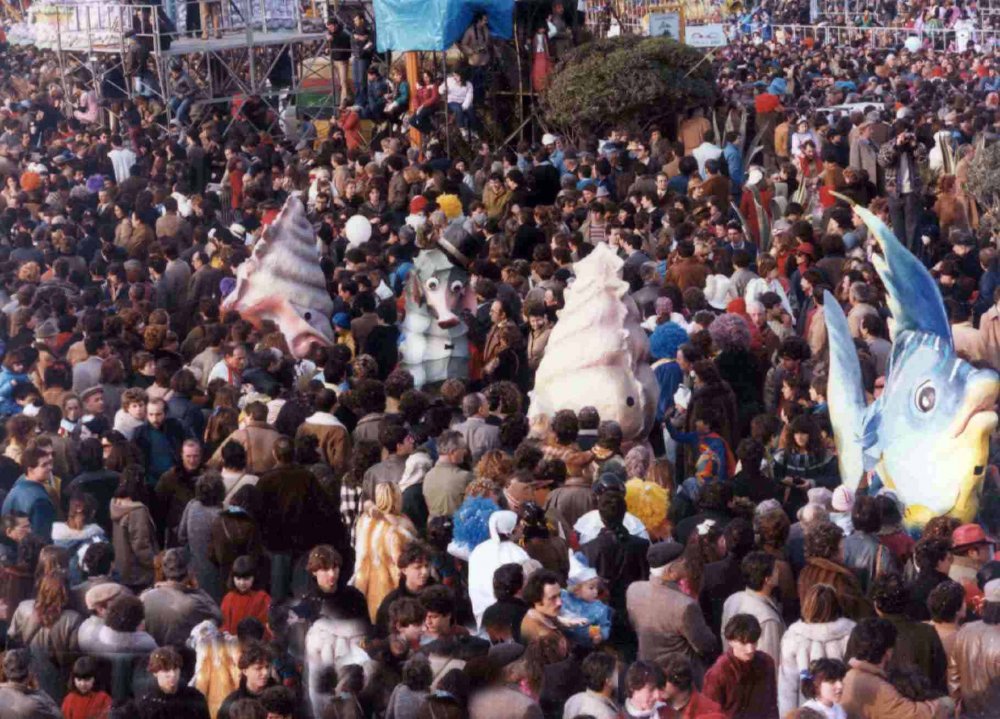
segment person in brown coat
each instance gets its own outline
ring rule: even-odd
[[[652,545],[647,554],[650,567],[650,580],[634,582],[627,588],[626,601],[628,617],[638,636],[638,658],[660,664],[671,654],[679,653],[691,659],[696,680],[700,683],[704,670],[703,657],[708,657],[718,649],[718,642],[707,624],[697,601],[683,592],[677,584],[688,575],[686,565],[681,557],[685,546],[668,540]]]
[[[336,475],[341,475],[346,471],[351,447],[351,437],[345,426],[332,414],[337,405],[337,395],[332,389],[321,389],[314,397],[313,405],[316,409],[297,430],[296,438],[309,433],[318,439],[318,447],[323,461],[331,467]]]
[[[247,424],[234,432],[220,445],[207,464],[212,469],[222,469],[222,458],[221,449],[227,442],[234,441],[243,446],[247,453],[247,472],[258,476],[275,467],[276,463],[273,454],[273,448],[281,434],[267,423],[267,406],[260,402],[250,402],[245,411],[248,418]]]
[[[850,669],[845,677],[841,705],[850,719],[941,719],[953,712],[954,702],[947,697],[931,701],[912,701],[900,694],[887,679],[886,668],[891,658],[897,637],[896,627],[884,618],[869,618],[860,622],[853,631],[850,641],[855,650],[855,656],[849,660]]]
[[[710,268],[695,258],[695,248],[692,242],[685,240],[678,243],[678,260],[668,268],[666,275],[666,283],[675,285],[682,291],[691,288],[704,289],[707,278],[711,272]]]
[[[113,526],[112,541],[114,549],[115,565],[121,584],[137,592],[154,582],[154,558],[158,551],[155,526],[148,508],[143,502],[146,495],[146,485],[143,467],[132,465],[125,468],[110,508],[110,514]]]
[[[951,696],[961,702],[962,716],[978,719],[995,716],[1000,702],[1000,623],[1000,579],[993,579],[985,584],[981,621],[970,622],[962,626],[955,636],[948,662],[948,683]]]
[[[798,594],[800,602],[804,602],[808,590],[815,584],[827,584],[833,587],[846,616],[856,621],[873,616],[872,606],[864,596],[857,576],[842,563],[843,553],[843,531],[836,525],[831,522],[821,522],[808,530],[805,537],[806,564],[798,578]]]

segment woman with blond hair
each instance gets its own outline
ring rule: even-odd
[[[8,647],[23,646],[31,652],[32,668],[40,688],[49,694],[57,703],[61,703],[72,664],[78,651],[77,632],[83,619],[80,614],[69,608],[69,593],[64,572],[56,571],[44,574],[38,582],[36,597],[22,601],[12,617],[7,637]]]
[[[350,583],[365,595],[370,617],[373,622],[384,597],[399,586],[400,572],[397,561],[406,544],[417,538],[417,531],[409,519],[402,514],[402,494],[397,484],[389,482],[375,485],[375,504],[367,506],[358,519],[356,527],[356,562],[355,571]]]

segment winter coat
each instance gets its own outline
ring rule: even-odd
[[[211,539],[211,530],[214,522],[221,512],[221,506],[209,507],[205,506],[198,499],[193,499],[187,504],[180,521],[178,529],[179,546],[187,547],[191,562],[191,567],[200,587],[216,601],[222,601],[224,581],[220,576],[218,569],[211,559],[212,544]]]
[[[257,580],[263,582],[266,576],[269,582],[269,573],[265,573],[266,563],[260,531],[256,522],[246,511],[238,507],[229,507],[216,516],[212,522],[210,533],[210,545],[209,559],[216,566],[219,577],[223,583],[227,583],[233,562],[240,556],[246,555],[255,561],[258,567]]]
[[[889,683],[883,670],[873,664],[852,658],[849,662],[850,669],[845,677],[841,705],[851,719],[934,719],[945,715],[937,713],[938,701],[912,701],[903,696]]]
[[[936,631],[931,625],[911,620],[900,614],[885,614],[881,616],[894,625],[897,631],[897,637],[891,658],[886,668],[890,672],[898,669],[915,668],[928,678],[933,689],[942,694],[946,693],[947,656]],[[857,636],[853,636],[847,646],[846,656],[853,657],[856,653]]]
[[[614,611],[613,628],[615,637],[627,636],[632,633],[627,622],[627,609],[626,592],[634,582],[640,582],[649,577],[649,568],[646,556],[650,544],[648,540],[631,535],[623,527],[620,536],[610,529],[604,527],[596,538],[581,547],[580,551],[586,558],[589,566],[593,567],[609,589],[610,596],[608,602]]]
[[[949,655],[948,680],[950,694],[960,700],[964,716],[979,719],[995,716],[995,708],[1000,705],[1000,626],[987,624],[981,621],[966,623],[957,633]]]
[[[52,625],[47,627],[42,624],[35,610],[35,599],[21,601],[11,620],[7,635],[8,647],[24,646],[30,650],[32,672],[41,688],[59,703],[65,692],[70,669],[78,651],[77,633],[83,617],[75,611],[66,608]]]
[[[696,681],[700,679],[705,669],[700,659],[718,650],[718,643],[705,621],[697,602],[682,592],[676,584],[663,582],[657,578],[649,581],[634,582],[627,589],[626,601],[628,616],[638,636],[638,658],[660,664],[667,655],[678,652],[692,660]]]
[[[201,589],[192,589],[179,582],[165,580],[140,595],[145,611],[146,631],[150,633],[161,647],[170,644],[184,644],[195,626],[205,620],[210,620],[217,625],[221,624],[222,616],[218,605]]]
[[[219,447],[207,464],[215,468],[221,468],[222,464],[221,454],[222,448],[228,441],[234,441],[243,446],[247,453],[247,462],[246,471],[259,476],[263,473],[275,467],[276,463],[273,456],[273,446],[281,434],[265,422],[261,422],[250,420],[246,426],[233,432]]]
[[[331,414],[326,412],[317,412],[307,417],[296,433],[296,439],[306,434],[316,436],[319,444],[318,449],[323,460],[333,469],[335,474],[340,475],[346,471],[351,451],[351,438],[350,434],[341,422]]]
[[[124,499],[116,499],[111,501],[110,512],[113,527],[112,542],[114,548],[115,566],[122,584],[131,587],[147,586],[154,581],[153,559],[159,550],[156,535],[156,530],[148,509],[142,503]]]
[[[33,533],[46,540],[51,540],[52,526],[57,516],[56,508],[44,485],[21,476],[14,484],[4,500],[0,512],[5,515],[16,511],[21,512],[28,516]]]
[[[18,414],[22,411],[20,406],[13,400],[13,391],[18,384],[23,384],[30,383],[30,379],[27,374],[21,373],[16,373],[3,366],[0,370],[0,416],[6,416]]]
[[[156,686],[136,702],[139,718],[144,719],[210,719],[209,709],[204,695],[195,688],[181,684],[175,693],[170,695],[165,694]]]
[[[306,552],[321,541],[333,544],[342,555],[346,553],[347,545],[346,533],[335,509],[331,505],[314,474],[304,467],[296,465],[278,467],[262,475],[256,486],[260,493],[264,510],[259,524],[264,545],[270,552]]]
[[[0,683],[0,719],[63,719],[63,715],[58,706],[47,693],[41,690],[29,688],[23,684],[14,682]]]
[[[755,617],[761,625],[762,632],[756,648],[771,658],[776,667],[781,657],[781,641],[785,627],[779,608],[771,599],[749,590],[745,590],[729,597],[724,604],[721,622],[723,629],[730,619],[737,614],[749,614]],[[723,634],[722,639],[723,652],[728,649],[728,643]]]
[[[888,573],[898,572],[899,568],[893,555],[889,548],[881,544],[876,536],[857,530],[844,538],[844,565],[853,570],[858,577],[863,591],[867,594],[872,584],[877,577]]]
[[[703,692],[705,696],[719,704],[726,716],[735,719],[778,719],[776,675],[773,659],[758,650],[749,662],[737,661],[731,652],[723,653],[705,675]]]
[[[357,523],[355,546],[356,554],[355,571],[350,583],[365,595],[370,617],[374,622],[380,605],[385,597],[398,586],[401,574],[397,561],[405,546],[417,537],[416,531],[409,519],[399,515],[387,515],[373,508],[360,516]]]
[[[801,705],[806,699],[800,692],[800,672],[808,668],[810,662],[822,658],[843,659],[846,652],[847,642],[856,623],[849,618],[841,618],[831,622],[810,624],[800,620],[789,626],[781,640],[781,650],[778,681],[778,700],[779,714],[783,717],[789,712]]]

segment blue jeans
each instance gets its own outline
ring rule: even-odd
[[[355,101],[363,96],[367,86],[367,70],[370,64],[369,60],[362,58],[352,58],[351,63],[351,70]]]
[[[471,129],[475,120],[475,116],[471,107],[467,110],[463,108],[461,104],[457,103],[448,103],[447,106],[449,111],[455,115],[456,121],[459,127],[463,129]]]
[[[185,126],[189,124],[189,113],[192,102],[190,98],[171,97],[168,102],[169,107],[171,112],[181,124]]]

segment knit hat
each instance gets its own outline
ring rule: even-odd
[[[582,554],[576,553],[570,553],[570,568],[567,579],[568,586],[571,587],[587,582],[598,577],[597,571],[588,565],[586,559]]]
[[[341,312],[334,315],[332,319],[332,322],[335,327],[342,329],[350,329],[351,324],[350,317],[346,312]]]
[[[418,195],[409,201],[409,214],[414,215],[423,212],[427,205],[428,201],[426,197],[422,195]]]
[[[658,325],[650,337],[650,351],[653,358],[657,360],[662,359],[672,359],[676,356],[679,346],[688,341],[688,334],[680,325],[671,321]]]
[[[833,510],[839,512],[851,512],[854,501],[854,496],[850,489],[843,485],[840,485],[833,491],[832,502],[831,502]]]

